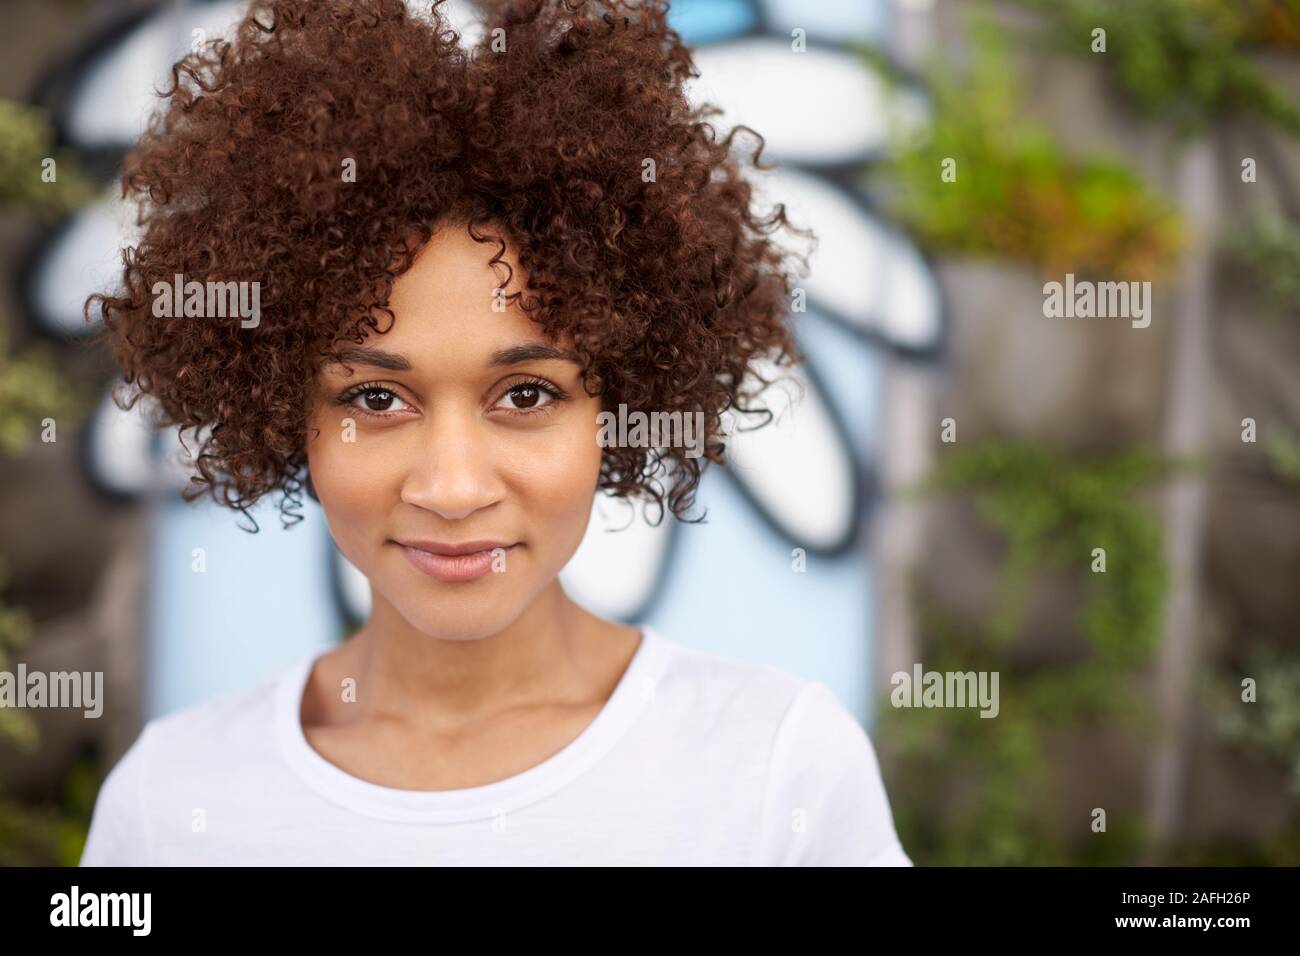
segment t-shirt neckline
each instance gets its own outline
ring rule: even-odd
[[[592,722],[564,748],[527,770],[502,780],[475,787],[440,791],[415,791],[387,787],[356,777],[327,760],[308,743],[299,718],[302,698],[313,664],[323,652],[315,651],[284,672],[277,687],[275,716],[276,732],[282,754],[298,777],[316,792],[335,803],[365,815],[402,822],[451,822],[488,818],[523,807],[556,792],[599,761],[629,729],[652,697],[644,692],[645,684],[661,674],[668,644],[655,630],[642,624],[640,644],[607,701]]]

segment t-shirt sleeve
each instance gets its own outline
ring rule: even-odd
[[[828,686],[815,680],[800,691],[785,714],[775,738],[764,798],[759,864],[786,866],[912,866],[897,836],[874,748],[864,729]]]
[[[149,866],[150,859],[144,800],[149,738],[151,727],[147,725],[136,740],[105,778],[96,799],[89,830],[79,866]]]

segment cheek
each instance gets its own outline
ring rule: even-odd
[[[547,536],[575,547],[585,528],[599,476],[602,451],[597,440],[599,401],[591,400],[583,403],[554,428],[541,431],[510,457],[509,482],[528,520],[541,531],[541,525],[548,525]]]
[[[314,416],[307,448],[308,467],[322,508],[336,540],[342,546],[352,528],[369,526],[365,519],[385,508],[385,491],[392,480],[392,465],[384,456],[367,455],[359,438],[344,429],[341,416],[336,420],[326,411]]]

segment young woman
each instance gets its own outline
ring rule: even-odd
[[[337,547],[370,581],[372,612],[357,634],[265,683],[152,721],[107,778],[97,802],[82,864],[269,864],[906,865],[869,737],[827,686],[765,666],[690,650],[647,627],[630,627],[592,615],[567,597],[557,576],[580,544],[597,492],[637,498],[686,521],[704,462],[723,462],[723,413],[756,413],[754,364],[798,358],[785,320],[792,288],[784,251],[769,238],[786,217],[756,217],[738,161],[681,91],[693,61],[666,21],[666,4],[508,2],[492,8],[479,46],[467,49],[439,16],[413,18],[400,0],[255,2],[234,40],[180,61],[167,104],[128,160],[123,187],[140,202],[142,230],[115,295],[93,296],[134,398],[151,396],[162,423],[201,437],[194,490],[238,511],[276,493],[286,523],[298,519],[304,491],[320,503]],[[703,417],[703,453],[671,442],[611,444],[597,415],[617,408]],[[256,317],[214,308],[229,283],[255,284]],[[154,308],[184,280],[185,316]]]

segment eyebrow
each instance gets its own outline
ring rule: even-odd
[[[405,355],[380,349],[354,346],[341,349],[331,355],[330,364],[364,365],[394,371],[411,371],[413,365]],[[572,352],[541,343],[530,343],[507,347],[491,354],[488,365],[496,367],[509,366],[535,360],[562,360],[579,364],[579,358]]]
[[[405,356],[380,349],[359,347],[347,347],[331,354],[329,364],[364,365],[394,371],[409,371],[413,367]]]
[[[494,352],[489,360],[491,366],[508,366],[536,360],[561,360],[580,364],[578,356],[569,351],[541,343],[531,343],[513,346]]]

